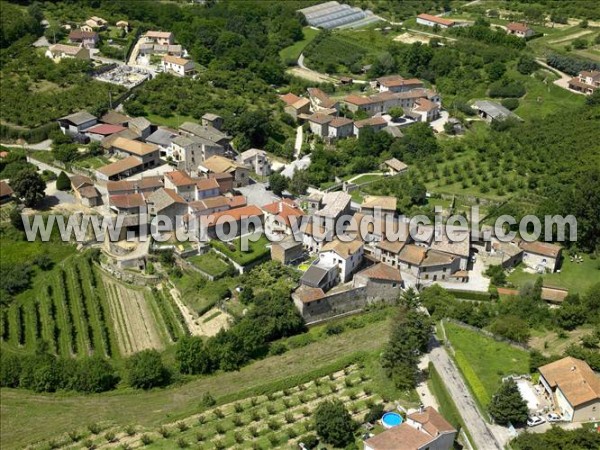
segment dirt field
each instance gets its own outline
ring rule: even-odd
[[[208,311],[196,321],[201,330],[201,334],[209,337],[217,334],[220,330],[229,328],[232,317],[231,315],[215,307]],[[208,320],[205,323],[204,320]],[[210,318],[210,320],[206,319]]]
[[[408,44],[412,44],[416,42],[420,42],[423,43],[428,44],[431,38],[424,35],[417,35],[410,33],[404,33],[402,34],[397,36],[392,40]]]
[[[313,82],[323,83],[324,82],[335,82],[336,80],[324,74],[321,74],[315,71],[309,70],[298,67],[294,67],[287,70],[287,72],[294,76],[306,79]]]
[[[106,275],[103,279],[110,311],[115,328],[120,351],[124,356],[129,355],[145,349],[162,349],[164,345],[159,332],[154,314],[144,295],[144,289],[130,289]]]

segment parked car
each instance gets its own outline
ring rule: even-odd
[[[532,427],[539,425],[545,422],[545,421],[542,417],[536,416],[532,416],[534,417],[529,417],[527,420],[527,426]]]
[[[562,417],[559,415],[555,413],[548,413],[546,417],[548,422],[557,422],[562,421]]]

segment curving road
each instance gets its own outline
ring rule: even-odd
[[[505,447],[498,442],[487,423],[483,420],[472,396],[454,363],[449,356],[445,348],[443,348],[437,340],[433,339],[432,348],[429,354],[429,358],[434,365],[454,401],[466,427],[469,432],[473,442],[472,443],[477,450],[501,450]]]

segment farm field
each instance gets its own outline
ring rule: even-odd
[[[592,260],[588,254],[579,254],[583,259],[583,263],[571,262],[569,256],[565,253],[563,257],[562,265],[560,269],[560,273],[554,273],[538,274],[525,272],[523,265],[518,266],[507,278],[508,282],[512,283],[515,287],[520,287],[529,282],[534,283],[537,278],[541,276],[544,281],[544,285],[566,288],[569,292],[583,294],[594,284],[600,280],[600,263],[598,259]]]
[[[209,310],[219,301],[231,295],[231,290],[235,288],[240,281],[234,278],[228,277],[221,278],[210,283],[199,273],[190,269],[186,269],[180,278],[172,278],[171,281],[179,291],[184,304],[188,306],[191,310],[195,311],[198,316],[202,316],[205,312]]]
[[[500,342],[476,332],[452,323],[445,323],[446,335],[455,351],[454,358],[467,383],[481,406],[486,407],[501,384],[502,377],[512,374],[529,374],[529,355],[527,351],[518,349],[508,344]]]
[[[303,28],[304,39],[296,42],[292,45],[281,50],[279,54],[283,62],[288,65],[295,64],[298,58],[306,46],[311,43],[320,31],[314,28],[308,26]]]
[[[200,401],[206,392],[210,392],[220,405],[261,393],[276,391],[310,381],[317,377],[341,369],[361,355],[371,355],[372,367],[378,359],[379,351],[388,338],[389,321],[384,319],[302,347],[290,350],[281,356],[270,357],[247,366],[236,372],[223,373],[194,380],[182,385],[145,392],[123,390],[102,395],[87,396],[75,395],[44,395],[12,389],[0,389],[1,411],[3,427],[0,443],[3,449],[16,448],[73,430],[82,430],[91,423],[122,426],[134,423],[140,426],[157,428],[163,423],[176,421],[198,413]],[[377,386],[388,380],[377,370],[371,369],[372,377]],[[378,387],[373,392],[380,392]]]
[[[141,430],[132,437],[117,429],[113,432],[120,443],[126,443],[134,447],[142,445],[141,438],[153,441],[143,447],[154,449],[168,449],[181,446],[184,442],[188,445],[200,445],[204,448],[255,448],[256,444],[263,448],[292,447],[296,443],[302,441],[303,436],[314,433],[311,417],[320,401],[337,398],[344,402],[355,419],[359,422],[372,404],[386,403],[374,390],[372,380],[365,369],[357,364],[351,364],[345,368],[317,378],[311,381],[263,395],[258,395],[205,410],[198,414],[148,430]],[[106,441],[107,430],[89,438],[99,448],[108,448],[113,446]]]

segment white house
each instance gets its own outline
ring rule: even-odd
[[[512,35],[523,38],[527,38],[533,36],[536,32],[526,24],[522,23],[513,22],[506,25],[507,34]]]
[[[162,59],[162,63],[161,64],[164,72],[172,73],[179,76],[187,76],[192,75],[195,71],[195,66],[193,61],[183,58],[176,56],[169,55],[165,55]]]
[[[252,148],[241,153],[238,159],[241,163],[250,167],[252,171],[259,175],[264,176],[270,175],[271,171],[271,167],[267,157],[267,153],[263,150]]]
[[[353,132],[353,121],[347,118],[341,117],[337,117],[329,122],[328,127],[328,137],[334,139],[347,137],[352,136]]]
[[[327,114],[318,112],[311,115],[308,119],[310,130],[312,133],[317,135],[321,137],[326,137],[329,133],[329,123],[333,121],[334,117]]]
[[[450,28],[456,25],[456,22],[452,20],[424,13],[417,16],[417,24],[432,27],[437,26],[443,29]]]
[[[364,249],[362,241],[357,240],[353,240],[349,242],[344,242],[337,237],[330,242],[325,243],[319,253],[319,258],[318,265],[325,267],[332,267],[337,266],[339,270],[339,278],[341,282],[346,282],[350,280],[352,275],[358,268],[362,262]]]
[[[600,379],[586,362],[572,357],[567,357],[546,365],[539,367],[540,377],[540,383],[544,389],[548,398],[552,401],[555,408],[562,415],[565,420],[574,422],[593,421],[600,419]]]
[[[84,47],[75,46],[71,45],[59,44],[55,44],[50,46],[49,46],[47,51],[45,52],[45,56],[52,59],[57,62],[64,58],[69,58],[89,60],[90,58],[90,53],[88,49]]]
[[[560,246],[544,242],[535,241],[531,242],[521,241],[519,246],[523,251],[523,263],[529,267],[541,272],[549,271],[550,272],[554,272],[559,268],[562,250]]]

